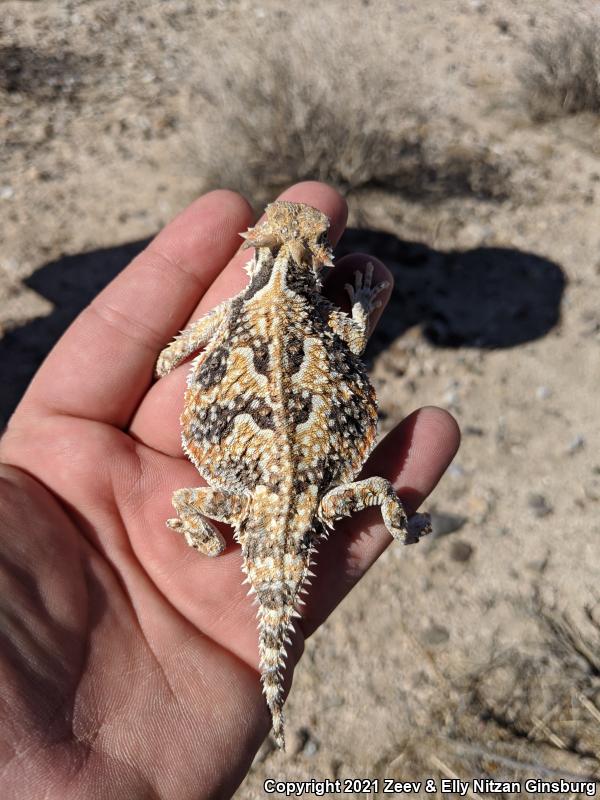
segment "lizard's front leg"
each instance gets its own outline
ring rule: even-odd
[[[225,549],[225,540],[219,531],[207,520],[205,516],[234,525],[238,524],[246,510],[247,498],[243,495],[205,487],[179,489],[173,493],[172,503],[179,517],[167,520],[167,526],[182,533],[189,545],[210,556],[218,555]]]
[[[372,287],[373,265],[370,261],[366,266],[364,274],[358,269],[355,273],[355,279],[354,286],[346,283],[345,288],[350,298],[352,313],[351,317],[340,311],[333,312],[329,319],[329,325],[346,343],[352,352],[360,356],[366,348],[368,336],[369,318],[372,311],[381,305],[380,301],[376,300],[377,296],[390,285],[386,282],[382,282]]]
[[[382,477],[373,477],[332,488],[322,499],[317,514],[322,521],[330,525],[336,520],[368,507],[380,506],[384,523],[391,535],[398,541],[403,544],[416,542],[422,536],[431,532],[430,518],[425,514],[416,514],[408,519],[402,504],[390,482]]]
[[[156,377],[164,377],[188,357],[207,344],[227,318],[231,305],[231,300],[222,303],[192,323],[173,340],[159,355],[155,368]]]

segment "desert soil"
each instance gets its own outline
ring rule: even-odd
[[[462,449],[426,505],[434,514],[436,534],[416,547],[391,547],[307,646],[288,702],[289,752],[281,756],[266,742],[237,796],[263,798],[263,780],[385,776],[408,778],[490,775],[513,779],[595,775],[600,767],[600,676],[598,562],[600,554],[600,437],[598,424],[600,372],[600,121],[592,112],[532,120],[520,75],[531,59],[531,43],[565,26],[564,4],[556,0],[345,3],[219,2],[84,2],[0,2],[0,310],[2,369],[1,411],[6,419],[41,359],[68,322],[156,231],[203,190],[219,185],[244,191],[257,208],[290,180],[323,176],[338,184],[349,200],[351,230],[339,250],[369,250],[390,265],[396,280],[395,292],[368,355],[380,403],[383,433],[418,405],[435,404],[452,411],[463,429]],[[311,139],[313,121],[278,118],[277,91],[294,109],[334,110],[317,143]],[[594,3],[574,2],[569,14],[593,15]]]

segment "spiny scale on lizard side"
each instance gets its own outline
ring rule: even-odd
[[[191,365],[181,421],[183,448],[209,486],[176,490],[172,500],[178,516],[166,523],[183,534],[188,544],[209,555],[217,555],[224,549],[224,539],[206,517],[230,523],[242,548],[245,572],[258,601],[260,666],[263,688],[271,714],[276,744],[284,748],[282,669],[301,591],[309,581],[311,558],[316,542],[337,519],[368,506],[381,505],[385,525],[394,537],[405,543],[408,532],[406,515],[390,483],[380,477],[353,482],[372,448],[376,433],[376,398],[360,356],[366,345],[369,315],[386,284],[371,287],[372,265],[355,277],[355,286],[346,286],[353,307],[349,316],[321,295],[321,267],[332,266],[332,253],[327,239],[328,217],[308,205],[279,201],[267,206],[265,221],[242,235],[256,253],[246,266],[250,281],[243,291],[192,324],[161,353],[155,370],[160,377],[204,346]],[[420,514],[412,531],[412,541],[430,530],[428,519]]]

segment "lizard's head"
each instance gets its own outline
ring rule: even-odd
[[[278,253],[284,249],[290,256],[292,262],[301,268],[314,266],[317,272],[323,266],[333,266],[333,256],[331,246],[327,238],[327,233],[330,223],[328,217],[317,209],[309,205],[284,201],[275,201],[266,207],[266,220],[241,235],[246,241],[242,247],[266,247]]]

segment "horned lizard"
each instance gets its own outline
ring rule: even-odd
[[[332,266],[332,251],[327,238],[329,219],[320,211],[307,205],[277,200],[266,208],[266,221],[242,234],[245,247],[255,247],[254,257],[245,265],[250,279],[247,288],[190,325],[163,350],[156,365],[157,376],[164,376],[202,347],[202,352],[192,362],[181,420],[183,449],[207,483],[207,487],[177,489],[172,498],[178,516],[166,524],[183,534],[188,544],[210,557],[220,554],[226,545],[221,534],[205,517],[232,524],[243,554],[243,569],[258,602],[260,671],[277,745],[284,749],[282,670],[294,616],[299,616],[300,594],[309,582],[311,561],[318,539],[326,534],[334,521],[369,506],[380,506],[386,527],[394,538],[405,543],[408,531],[407,515],[390,482],[380,477],[354,481],[374,444],[377,419],[376,397],[360,358],[367,341],[369,316],[386,284],[372,285],[373,265],[355,274],[354,285],[345,286],[351,300],[351,314],[344,313],[321,294],[321,267]],[[414,539],[429,531],[427,515],[416,515]]]

